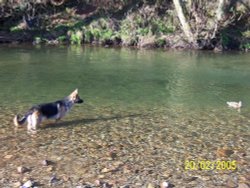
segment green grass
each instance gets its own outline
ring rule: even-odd
[[[72,31],[70,36],[70,40],[71,44],[76,44],[80,45],[81,44],[83,39],[83,35],[82,31],[78,30],[76,31]]]

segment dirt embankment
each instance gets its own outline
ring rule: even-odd
[[[15,1],[3,0],[0,3],[0,43],[25,42],[32,42],[36,44],[44,43],[49,44],[80,44],[87,43],[108,46],[114,45],[127,46],[135,46],[141,48],[174,48],[216,50],[243,50],[248,51],[250,48],[250,2],[245,0],[237,1],[221,1],[221,4],[214,0],[210,2],[190,1],[181,2],[177,0],[173,1],[163,0],[132,0],[122,1],[110,0],[106,1],[102,0],[69,1],[65,0],[17,0]]]

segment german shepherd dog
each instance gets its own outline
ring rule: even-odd
[[[83,100],[79,97],[78,93],[78,88],[74,91],[68,96],[61,100],[56,101],[51,103],[47,103],[34,106],[28,110],[28,111],[21,119],[19,115],[16,115],[13,120],[15,125],[16,126],[20,126],[26,122],[27,121],[28,122],[27,127],[28,131],[35,131],[41,122],[45,119],[54,119],[57,121],[64,117],[68,111],[72,108],[75,103],[83,103]]]

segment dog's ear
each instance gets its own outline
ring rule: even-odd
[[[73,93],[78,94],[78,89],[76,88]]]
[[[78,89],[76,89],[69,95],[72,97],[78,95]]]

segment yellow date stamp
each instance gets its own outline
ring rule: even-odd
[[[215,161],[205,160],[185,160],[184,165],[184,169],[187,170],[219,170],[217,171],[226,170],[236,170],[237,168],[237,164],[236,160],[219,160]]]

